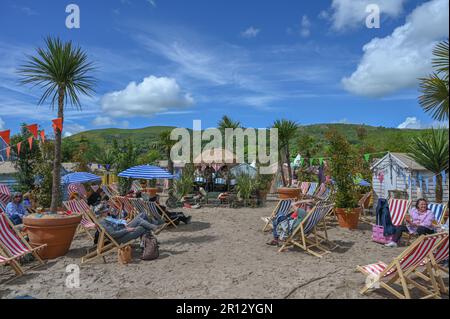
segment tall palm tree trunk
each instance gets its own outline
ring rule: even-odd
[[[284,164],[283,164],[284,162],[282,152],[280,151],[279,157],[279,161],[280,169],[282,180],[283,186],[286,187],[287,185],[286,176],[285,178],[284,170],[284,166],[283,168]]]
[[[291,186],[293,178],[291,165],[290,160],[290,154],[289,145],[287,145],[286,148],[286,164],[288,165],[288,169],[289,185],[287,186]]]
[[[60,191],[61,175],[60,177],[61,169],[61,152],[62,134],[61,130],[55,129],[55,145],[54,147],[55,153],[53,165],[53,174],[52,193],[52,197],[50,211],[55,214],[60,204]],[[64,87],[60,86],[58,94],[58,118],[61,118],[63,123],[64,111]]]
[[[174,164],[171,158],[171,149],[169,148],[167,149],[168,163],[168,167],[169,173],[173,175],[174,173]],[[173,179],[169,179],[169,183],[168,184],[170,190],[173,186]]]
[[[442,177],[439,173],[436,177],[435,197],[436,202],[438,203],[442,203],[443,197],[442,179]]]

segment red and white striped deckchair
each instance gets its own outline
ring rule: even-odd
[[[135,207],[132,205],[129,198],[121,196],[115,196],[114,198],[113,196],[113,201],[117,203],[116,204],[115,206],[120,209],[121,209],[123,205],[123,208],[127,214],[127,219],[132,219],[135,217],[136,213]]]
[[[2,184],[0,184],[0,203],[3,203],[5,207],[6,205],[10,200],[11,198],[11,194],[9,189],[6,185]]]
[[[81,219],[79,231],[85,231],[90,238],[94,239],[92,235],[90,234],[89,230],[96,230],[97,228],[96,224],[91,221],[87,214],[87,212],[91,210],[90,209],[89,205],[87,204],[85,200],[69,200],[71,201],[67,201],[63,202],[64,207],[65,206],[67,210],[71,211],[73,213],[82,215],[82,219]]]
[[[411,295],[409,285],[413,286],[425,294],[424,298],[440,298],[440,291],[431,265],[428,261],[426,265],[433,287],[433,292],[427,288],[413,280],[412,276],[415,271],[423,262],[425,258],[432,258],[433,252],[446,235],[442,234],[436,234],[424,236],[420,236],[416,241],[397,257],[388,265],[380,261],[376,263],[364,266],[357,266],[357,270],[367,276],[366,285],[359,293],[364,294],[370,290],[376,288],[384,288],[395,296],[400,299],[411,299]],[[391,285],[400,284],[403,290],[403,294],[398,291]]]
[[[73,193],[77,193],[81,198],[86,198],[86,191],[85,187],[81,184],[76,184],[77,183],[73,184],[69,184],[68,189],[68,193],[70,197]]]
[[[0,243],[5,249],[11,258],[18,258],[31,253],[41,265],[45,263],[36,252],[47,246],[47,244],[41,245],[37,247],[33,248],[28,243],[23,237],[20,232],[15,230],[14,226],[5,213],[0,213]]]
[[[307,193],[310,186],[310,182],[303,182],[300,184],[300,188],[302,195],[305,195]]]
[[[393,225],[397,227],[401,225],[403,225],[402,224],[407,213],[411,205],[411,201],[410,200],[400,199],[395,199],[391,198],[388,202],[391,220]]]
[[[119,188],[118,184],[112,184],[108,185],[108,186],[113,194],[117,195],[116,196],[120,194]]]

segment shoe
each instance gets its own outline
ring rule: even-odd
[[[387,247],[396,248],[398,247],[397,243],[393,242],[390,242],[384,245]]]
[[[278,240],[272,239],[274,240],[270,240],[272,241],[266,243],[267,245],[274,246],[278,246],[279,244]]]
[[[189,216],[188,217],[187,216],[183,222],[187,225],[188,224],[190,224],[192,217],[193,216]]]

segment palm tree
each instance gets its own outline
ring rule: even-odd
[[[218,127],[220,131],[225,132],[225,129],[228,128],[236,129],[241,127],[241,123],[238,121],[234,121],[229,117],[225,115],[224,115],[220,121],[219,120]]]
[[[410,154],[411,157],[428,170],[436,174],[436,187],[435,191],[436,195],[436,201],[440,203],[443,197],[442,180],[441,171],[447,171],[449,167],[449,148],[448,131],[444,129],[432,129],[430,132],[420,137],[413,139],[412,143],[409,148]]]
[[[79,99],[79,95],[84,95],[91,96],[94,92],[93,88],[95,83],[94,78],[89,75],[94,69],[92,63],[88,62],[87,54],[78,47],[74,47],[71,41],[64,43],[58,38],[54,38],[49,37],[45,39],[46,48],[38,48],[35,56],[28,56],[28,60],[18,71],[21,77],[21,84],[32,84],[39,87],[44,91],[38,103],[40,105],[44,103],[47,99],[51,99],[51,105],[53,109],[57,103],[57,108],[58,118],[64,119],[64,109],[68,102],[77,109],[81,109],[81,104]],[[53,173],[52,196],[50,211],[55,213],[61,201],[60,196],[61,149],[62,133],[60,130],[56,130],[55,137],[55,155],[53,165]]]
[[[422,94],[419,98],[420,103],[425,112],[430,113],[435,120],[442,121],[449,119],[449,42],[447,40],[438,44],[433,51],[434,58],[433,61],[433,65],[435,72],[428,77],[419,79],[420,81],[420,90]]]
[[[283,185],[285,186],[292,185],[292,178],[293,180],[292,173],[291,165],[290,144],[291,140],[296,137],[298,130],[299,125],[294,121],[284,120],[276,120],[273,125],[273,129],[274,128],[278,129],[279,147],[280,158],[283,158],[284,154],[284,162],[282,159],[282,163],[286,163],[288,165],[289,183],[286,180],[283,169],[281,169],[282,176],[283,180]]]
[[[177,141],[172,140],[170,136],[171,136],[171,131],[169,130],[165,130],[159,134],[159,139],[153,146],[154,149],[158,149],[163,153],[165,154],[168,160],[168,170],[173,176],[174,172],[174,164],[171,158],[171,150],[174,145],[175,145]],[[169,188],[171,188],[173,184],[173,180],[169,180]]]

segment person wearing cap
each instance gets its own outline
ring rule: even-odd
[[[14,225],[19,225],[23,223],[22,219],[23,219],[24,216],[28,215],[28,213],[24,206],[22,202],[23,198],[22,194],[19,192],[17,192],[13,194],[11,202],[6,206],[6,212],[8,216]]]

